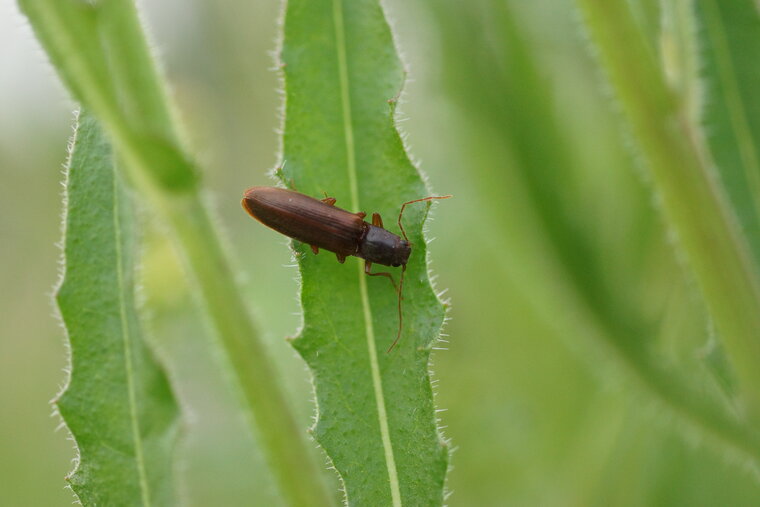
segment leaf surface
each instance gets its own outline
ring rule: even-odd
[[[115,169],[111,149],[95,119],[81,113],[68,164],[66,192],[67,206],[65,223],[64,276],[57,293],[57,300],[69,340],[71,354],[70,381],[55,404],[76,441],[79,452],[78,463],[69,478],[73,489],[84,505],[170,505],[174,503],[171,457],[178,426],[178,409],[164,372],[143,342],[135,302],[135,223],[128,197]]]
[[[432,289],[427,273],[426,246],[421,229],[428,207],[423,203],[407,207],[403,219],[413,247],[404,283],[403,332],[399,345],[390,353],[385,352],[396,337],[398,318],[396,293],[386,278],[365,276],[363,262],[351,256],[342,266],[329,251],[313,255],[308,245],[294,244],[302,278],[303,330],[293,344],[313,371],[319,414],[314,433],[341,476],[349,505],[441,505],[449,452],[437,429],[429,370],[429,356],[443,321],[444,309]],[[281,56],[285,74],[286,100],[282,180],[303,193],[321,198],[325,193],[336,198],[338,206],[353,212],[380,213],[388,230],[400,234],[396,222],[402,202],[430,195],[409,158],[394,123],[394,106],[405,77],[384,15],[377,1],[295,0],[287,3]],[[401,270],[374,265],[373,271],[392,271],[397,282]]]

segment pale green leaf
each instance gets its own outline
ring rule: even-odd
[[[115,168],[111,148],[94,119],[81,113],[71,151],[67,174],[67,202],[64,251],[65,269],[57,300],[70,343],[71,359],[69,384],[55,404],[76,441],[79,452],[78,464],[69,479],[74,490],[84,505],[168,505],[173,503],[172,450],[178,427],[178,409],[164,372],[144,344],[135,303],[135,224],[128,196]]]
[[[403,220],[413,246],[404,284],[404,327],[400,343],[391,353],[385,352],[396,337],[398,321],[396,293],[386,278],[365,276],[361,260],[351,257],[342,266],[331,253],[322,251],[314,257],[308,245],[295,244],[301,272],[304,327],[294,345],[308,363],[314,375],[319,417],[313,432],[341,476],[349,505],[441,505],[449,451],[437,429],[429,371],[429,356],[443,321],[444,309],[432,289],[427,272],[426,245],[421,229],[428,207],[423,203],[408,208]],[[389,27],[377,1],[295,0],[287,3],[282,54],[286,92],[283,181],[316,198],[326,193],[336,198],[338,206],[353,212],[380,213],[387,228],[398,235],[397,219],[401,203],[430,194],[408,157],[394,123],[394,104],[406,77],[396,52]],[[400,269],[389,268],[398,281]]]

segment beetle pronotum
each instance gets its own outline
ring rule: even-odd
[[[398,294],[399,327],[396,338],[389,348],[388,353],[395,347],[401,336],[403,316],[401,306],[404,275],[412,246],[402,225],[402,216],[406,205],[418,202],[450,198],[450,195],[425,197],[403,203],[400,209],[398,224],[404,239],[383,228],[381,215],[373,212],[371,224],[365,221],[366,212],[353,213],[335,206],[336,199],[328,196],[320,200],[292,190],[262,186],[250,188],[245,192],[242,205],[249,214],[263,224],[287,236],[309,245],[315,255],[322,249],[335,253],[339,262],[344,263],[347,256],[355,256],[365,260],[365,274],[372,276],[385,276],[390,280]],[[371,272],[372,263],[388,266],[403,267],[398,288],[390,272]]]

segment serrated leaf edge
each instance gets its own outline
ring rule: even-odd
[[[129,323],[127,318],[125,296],[126,290],[124,286],[121,229],[119,221],[119,191],[115,163],[111,163],[110,169],[112,173],[113,197],[113,213],[114,239],[116,243],[117,283],[118,283],[120,324],[125,357],[125,366],[128,390],[128,399],[130,410],[130,422],[135,451],[135,458],[140,486],[142,504],[147,507],[151,505],[150,490],[145,469],[142,441],[137,416],[137,404],[134,383],[130,341]],[[73,133],[68,144],[68,157],[64,166],[66,179],[64,186],[64,209],[62,219],[62,238],[60,242],[61,254],[61,268],[58,282],[54,292],[56,300],[60,299],[61,292],[67,281],[66,272],[66,238],[68,227],[68,183],[79,131],[81,111],[75,111]],[[54,305],[66,336],[67,364],[65,370],[68,375],[63,386],[51,402],[57,415],[61,418],[62,424],[66,427],[75,446],[76,454],[73,468],[67,475],[67,480],[78,472],[81,462],[81,452],[76,441],[76,437],[60,414],[57,404],[69,389],[73,373],[73,352],[63,313],[58,305]],[[80,504],[82,499],[70,488]]]

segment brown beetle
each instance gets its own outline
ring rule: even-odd
[[[398,223],[404,239],[384,229],[381,215],[373,213],[371,224],[363,220],[367,214],[363,212],[353,213],[335,206],[336,198],[329,197],[319,200],[295,191],[273,187],[252,187],[245,192],[242,205],[249,214],[263,224],[289,237],[310,245],[315,255],[320,248],[335,253],[339,262],[344,263],[347,256],[356,256],[365,260],[365,274],[372,276],[385,276],[390,280],[398,294],[399,326],[397,337],[388,350],[392,350],[400,338],[402,326],[401,304],[404,272],[411,252],[411,245],[404,230],[401,220],[406,205],[418,202],[452,197],[444,196],[428,197],[407,202],[401,206]],[[372,263],[395,267],[403,266],[398,289],[390,272],[371,272]]]

